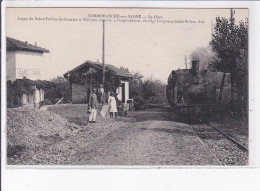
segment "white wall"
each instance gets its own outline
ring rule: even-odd
[[[125,101],[129,100],[129,82],[127,81],[125,81]]]
[[[121,87],[117,88],[116,94],[117,93],[119,94],[117,96],[120,101],[122,101],[122,87]]]
[[[120,82],[125,84],[125,93],[124,91],[125,95],[125,104],[126,102],[129,98],[129,82],[127,81],[122,81]],[[123,95],[122,88],[123,87],[119,87],[119,89],[118,87],[116,93],[118,93],[118,96],[117,96],[120,101],[122,101],[122,96],[123,98],[122,93]]]
[[[16,71],[16,79],[22,79],[24,76],[29,79],[34,80],[41,79],[39,80],[44,80],[48,79],[48,73],[52,71],[49,65],[49,53],[45,53],[43,54],[34,52],[24,51],[15,51]]]

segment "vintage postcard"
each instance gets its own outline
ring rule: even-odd
[[[238,166],[249,166],[249,135],[248,46],[249,10],[244,8],[116,8],[22,7],[6,7],[6,34],[5,38],[6,58],[7,129],[6,134],[7,166],[72,166],[96,167],[101,166],[141,167]]]

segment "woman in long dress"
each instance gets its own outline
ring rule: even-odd
[[[110,108],[110,117],[115,118],[115,114],[118,112],[117,109],[116,99],[113,93],[111,93],[108,101]]]

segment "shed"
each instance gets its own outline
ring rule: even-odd
[[[69,82],[71,95],[71,99],[72,103],[88,103],[89,95],[93,88],[99,88],[102,83],[102,77],[103,65],[98,62],[93,62],[87,60],[87,61],[75,68],[71,70],[64,74],[64,76]],[[129,98],[129,82],[133,77],[131,74],[114,66],[115,65],[105,64],[105,82],[104,86],[105,94],[105,100],[107,100],[110,92],[114,92],[119,94],[117,96],[122,103],[126,103]]]

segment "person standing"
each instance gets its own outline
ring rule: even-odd
[[[118,111],[120,110],[121,102],[118,98],[117,95],[118,97],[118,93],[115,93],[115,97],[117,108],[117,112],[115,114],[116,117],[119,118],[119,114]]]
[[[98,98],[101,103],[105,102],[104,101],[104,89],[102,84],[101,84],[99,89],[98,90]]]
[[[33,94],[34,100],[34,107],[38,109],[40,105],[40,93],[39,89],[35,86]]]
[[[92,93],[91,93],[89,102],[90,112],[89,119],[89,123],[96,123],[96,118],[98,105],[98,101],[96,93],[96,89],[93,89]]]
[[[115,97],[113,93],[111,93],[108,101],[110,108],[110,117],[115,118],[115,116],[117,112],[117,105]]]

